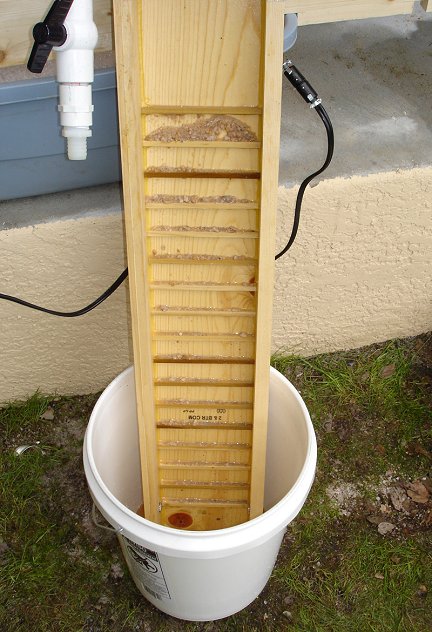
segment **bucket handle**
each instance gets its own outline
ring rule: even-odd
[[[95,504],[93,501],[92,505],[91,516],[93,522],[95,526],[99,528],[113,533],[117,535],[123,532],[123,528],[115,529],[113,527],[105,525],[99,522],[97,516],[96,511],[97,509]]]

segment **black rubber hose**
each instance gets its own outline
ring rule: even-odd
[[[294,216],[292,231],[286,246],[276,255],[275,260],[277,260],[285,254],[291,247],[295,241],[299,226],[303,198],[306,188],[311,181],[327,169],[332,159],[334,151],[334,136],[333,127],[329,117],[324,107],[320,104],[314,108],[320,117],[326,129],[327,134],[328,146],[327,155],[325,161],[320,169],[308,176],[301,184],[297,195]]]
[[[89,312],[106,300],[122,283],[128,277],[128,269],[127,267],[108,289],[90,304],[76,311],[67,312],[54,310],[37,305],[16,297],[0,293],[0,299],[6,300],[41,312],[60,317],[71,318],[81,316]]]

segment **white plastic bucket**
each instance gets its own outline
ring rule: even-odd
[[[240,525],[215,531],[192,532],[165,527],[146,520],[135,513],[142,501],[133,368],[129,368],[117,377],[100,396],[91,415],[84,442],[84,467],[91,494],[98,509],[117,532],[124,556],[137,587],[150,602],[165,613],[184,620],[207,621],[227,617],[244,608],[258,596],[270,577],[286,527],[296,516],[305,502],[314,478],[317,452],[315,434],[306,406],[297,391],[285,377],[271,368],[267,460],[265,490],[265,511],[261,516]]]

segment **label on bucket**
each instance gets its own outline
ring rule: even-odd
[[[127,552],[135,573],[138,578],[141,582],[145,590],[156,599],[162,600],[171,598],[158,555],[155,551],[146,548],[136,543],[125,537]]]

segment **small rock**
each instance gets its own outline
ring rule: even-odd
[[[378,579],[382,580],[384,579],[384,575],[380,573],[375,573],[374,577]]]
[[[124,574],[123,570],[120,564],[116,563],[111,565],[110,573],[111,575],[114,579],[119,579],[123,578]]]
[[[104,605],[108,604],[110,600],[109,599],[106,595],[103,595],[99,598],[98,603]]]
[[[428,591],[426,586],[424,585],[420,585],[418,589],[417,594],[420,597],[425,598],[427,594]]]
[[[286,610],[281,614],[290,621],[292,621],[292,613],[290,611]]]
[[[365,515],[372,515],[376,508],[375,503],[374,503],[369,499],[364,498],[363,503],[363,511]]]
[[[405,490],[400,487],[395,487],[390,490],[389,494],[390,500],[394,508],[398,511],[403,511],[404,509],[403,503],[407,500],[407,496]]]
[[[413,504],[407,496],[406,498],[402,504],[403,510],[409,514],[413,506]]]
[[[54,410],[52,407],[48,407],[45,412],[41,415],[40,414],[40,419],[43,420],[50,421],[54,420]]]
[[[326,420],[323,425],[323,428],[326,433],[334,432],[332,431],[334,430],[333,423],[333,419],[331,415],[326,419]]]
[[[378,525],[381,523],[382,523],[382,516],[371,515],[366,517],[369,523],[373,524]]]
[[[407,492],[408,496],[415,502],[420,504],[424,504],[428,502],[429,497],[429,493],[425,485],[420,481],[418,480],[414,482],[409,484]]]
[[[284,600],[284,604],[288,606],[293,604],[294,600],[294,597],[292,595],[288,595]]]
[[[382,522],[378,524],[378,530],[379,534],[384,535],[386,535],[394,530],[395,526],[395,525],[389,522]]]
[[[395,373],[396,367],[397,366],[393,363],[394,364],[390,364],[384,367],[381,372],[381,377],[386,378],[390,377],[391,376]]]
[[[263,618],[265,620],[267,620],[269,616],[267,613],[264,613]]]

